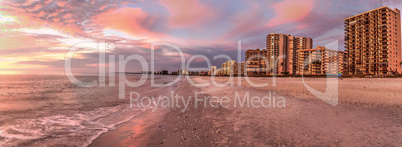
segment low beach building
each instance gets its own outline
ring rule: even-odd
[[[246,70],[245,74],[248,76],[263,76],[268,75],[268,68],[267,64],[269,64],[267,57],[267,50],[263,49],[250,49],[246,51],[245,60],[246,58],[245,64],[245,66],[244,64]]]
[[[320,46],[319,46],[315,49],[309,49],[301,50],[297,51],[297,57],[298,57],[297,61],[298,65],[297,74],[302,75],[314,75],[335,74],[339,74],[337,73],[343,71],[344,60],[344,56],[345,52],[341,51],[327,49],[327,48]]]

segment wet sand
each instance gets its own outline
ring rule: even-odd
[[[194,101],[190,101],[190,108],[183,113],[180,108],[173,108],[154,114],[138,117],[137,121],[142,120],[147,125],[137,132],[136,136],[124,141],[117,140],[118,144],[112,144],[119,146],[284,146],[376,146],[402,146],[402,117],[401,113],[402,93],[402,79],[347,79],[339,80],[339,104],[335,106],[330,105],[316,98],[304,88],[300,78],[277,78],[276,86],[257,88],[251,86],[242,78],[240,87],[235,80],[235,86],[215,87],[210,81],[209,77],[192,77],[196,83],[210,82],[210,86],[199,88],[192,86],[187,82],[182,82],[176,92],[183,96],[195,96],[195,92],[203,92],[197,97],[222,97],[226,96],[230,99],[228,109],[218,103],[211,102],[219,106],[218,108],[204,107],[200,104],[195,108]],[[236,100],[236,92],[242,99],[248,91],[250,98],[267,96],[269,91],[275,93],[277,97],[284,97],[286,101],[286,106],[281,108],[275,107],[267,108],[233,107]],[[306,83],[312,87],[321,90],[325,90],[325,79],[317,78],[306,79]],[[140,125],[121,125],[115,130],[123,130],[131,132],[135,132]],[[271,78],[249,78],[253,83],[271,82]],[[115,138],[123,137],[122,133],[115,133],[111,132],[105,134],[109,134]],[[219,77],[216,82],[223,83],[229,78],[225,77]],[[116,139],[109,140],[97,139],[106,142],[116,141]],[[102,143],[96,145],[107,145]],[[136,118],[131,121],[136,122]]]
[[[160,126],[164,124],[162,121],[164,117],[169,110],[163,109],[154,112],[148,111],[142,114],[137,116],[128,122],[118,125],[115,129],[108,132],[102,135],[89,146],[97,147],[96,146],[108,147],[113,146],[141,146],[146,141],[151,139],[150,137],[159,131],[158,127],[154,126]]]

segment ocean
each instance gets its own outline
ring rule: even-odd
[[[69,81],[66,76],[25,75],[21,76],[14,75],[12,76],[0,76],[0,146],[86,146],[92,143],[92,141],[104,133],[114,129],[116,125],[126,122],[150,108],[146,108],[130,107],[129,92],[136,92],[143,96],[156,96],[168,94],[177,87],[177,83],[171,86],[158,88],[152,87],[149,78],[142,86],[136,87],[126,87],[125,99],[118,99],[118,77],[116,77],[116,86],[98,86],[87,88],[78,86]],[[177,78],[176,76],[160,75],[155,77],[156,83],[167,83],[172,81]],[[82,81],[89,81],[98,80],[97,76],[80,76],[76,78]],[[140,79],[140,75],[126,75],[128,80],[134,82]],[[106,79],[106,85],[108,85],[108,79]]]

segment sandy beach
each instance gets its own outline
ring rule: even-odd
[[[0,147],[123,147],[164,146],[171,147],[248,146],[320,146],[371,146],[402,147],[402,31],[401,20],[402,0],[251,0],[224,1],[214,0],[188,0],[184,1],[170,0],[0,0]]]
[[[185,80],[180,83],[176,93],[185,97],[189,96],[196,97],[228,97],[230,101],[222,105],[209,99],[207,103],[217,107],[205,106],[201,103],[190,101],[189,108],[183,112],[183,108],[162,109],[154,112],[145,113],[127,123],[118,126],[116,130],[104,134],[91,145],[98,146],[108,146],[112,145],[119,146],[292,146],[296,145],[311,146],[402,146],[401,120],[402,84],[402,79],[347,79],[339,80],[339,103],[336,107],[328,104],[309,93],[303,85],[300,78],[277,78],[277,85],[257,88],[250,86],[244,78],[241,79],[241,87],[236,80],[233,86],[216,87],[212,84],[209,77],[191,77],[195,83],[203,83],[210,82],[209,86],[200,88],[192,86]],[[234,107],[236,100],[236,95],[242,98],[248,92],[250,97],[262,97],[267,96],[269,91],[279,97],[286,98],[286,107],[246,107]],[[327,80],[319,78],[306,79],[306,83],[317,89],[323,89]],[[270,78],[256,78],[249,78],[254,83],[272,82]],[[101,142],[114,142],[105,138],[121,138],[114,145]],[[218,77],[215,82],[223,83],[229,79],[226,77]],[[136,133],[134,135],[121,135],[123,131]],[[142,124],[138,125],[139,120],[143,120]]]

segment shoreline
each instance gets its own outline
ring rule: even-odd
[[[139,146],[143,145],[143,143],[147,141],[151,135],[158,131],[156,126],[159,126],[163,124],[164,116],[169,113],[169,109],[160,109],[152,113],[152,110],[148,110],[134,117],[128,121],[115,126],[115,129],[110,130],[100,135],[99,137],[92,141],[92,143],[88,145],[89,147],[102,146]]]
[[[132,119],[116,126],[116,128],[104,133],[94,140],[89,146],[146,146],[179,146],[190,145],[197,146],[218,145],[215,143],[217,136],[222,132],[219,130],[213,130],[213,122],[209,120],[206,116],[209,113],[216,110],[215,108],[197,109],[194,108],[194,101],[190,101],[189,108],[183,113],[181,108],[166,108],[158,109],[153,113],[152,110],[148,110],[136,116]],[[179,85],[179,86],[174,92],[186,97],[190,96],[194,93],[187,93],[190,91],[192,92],[200,89],[190,86],[187,81],[183,80]],[[227,113],[228,109],[220,108],[221,113]],[[223,130],[231,129],[229,127]]]
[[[103,133],[91,142],[88,146],[103,146],[107,147],[112,146],[140,146],[144,144],[153,133],[157,131],[154,126],[159,126],[163,124],[163,120],[165,115],[170,112],[170,108],[159,108],[155,111],[151,108],[146,108],[146,110],[127,121],[116,125],[114,129],[108,130],[107,132]],[[151,91],[153,93],[145,92],[145,95],[152,97],[168,95],[169,94],[168,90],[176,91],[180,85],[183,80],[174,85],[168,87],[159,89],[155,92],[156,89]],[[128,109],[138,109],[134,107]]]

